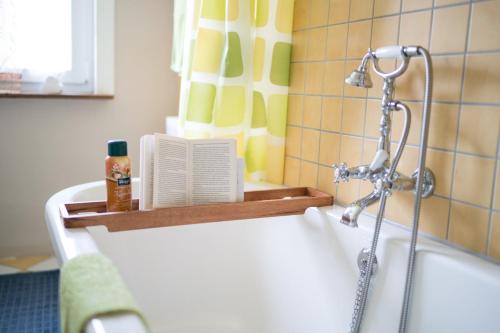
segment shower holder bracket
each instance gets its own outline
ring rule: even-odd
[[[435,177],[433,172],[429,168],[425,168],[424,171],[423,177],[422,190],[421,197],[423,198],[427,198],[431,196],[434,192],[435,188]],[[416,170],[415,170],[411,177],[415,180],[415,185],[417,181],[418,172],[418,169]],[[413,191],[415,195],[416,193],[416,186],[414,190]]]
[[[358,267],[361,271],[365,270],[368,264],[370,252],[370,249],[366,248],[363,248],[358,255],[357,261]],[[372,276],[376,274],[378,267],[378,261],[376,255],[374,255],[373,263],[372,268]]]

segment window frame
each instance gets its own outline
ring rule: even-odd
[[[78,95],[87,96],[105,96],[112,97],[114,93],[114,16],[115,0],[72,0],[72,59],[73,69],[65,74],[61,80],[62,92],[54,95],[66,95],[74,97]],[[21,81],[21,89],[18,94],[12,93],[4,94],[0,97],[6,97],[14,95],[27,95],[34,96],[38,94],[45,95],[42,91],[45,80],[32,74],[23,72],[23,77]],[[0,83],[10,83],[5,80]]]

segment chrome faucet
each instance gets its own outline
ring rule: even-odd
[[[345,80],[347,84],[358,87],[369,88],[373,85],[367,67],[371,59],[373,63],[374,71],[384,79],[381,107],[382,116],[380,122],[379,137],[375,156],[370,164],[350,167],[343,163],[333,165],[335,183],[347,182],[351,179],[359,179],[371,182],[374,186],[373,192],[362,198],[351,203],[345,210],[340,222],[352,227],[357,227],[357,220],[362,211],[367,207],[379,201],[384,190],[388,196],[394,191],[415,191],[417,180],[418,170],[411,176],[406,176],[396,171],[400,159],[409,133],[411,118],[410,110],[408,106],[401,102],[393,99],[394,95],[394,80],[405,72],[409,63],[409,57],[416,53],[416,47],[387,47],[378,49],[374,53],[370,48],[363,58],[359,67],[350,74]],[[402,111],[405,116],[405,123],[402,135],[395,156],[391,162],[390,157],[391,115],[396,111]],[[389,73],[382,72],[377,61],[382,58],[389,58],[396,57],[401,58],[401,64],[397,69]],[[429,169],[425,169],[421,195],[425,198],[431,195],[434,189],[434,175]]]
[[[363,249],[361,256],[363,263],[360,267],[360,272],[349,333],[359,333],[364,315],[374,266],[376,262],[376,251],[387,199],[395,191],[408,191],[413,190],[415,194],[415,204],[413,214],[413,221],[404,294],[398,333],[406,333],[409,314],[409,307],[415,269],[416,246],[421,205],[421,199],[428,197],[433,193],[435,181],[432,171],[425,167],[426,153],[428,140],[432,95],[432,63],[430,54],[425,48],[418,46],[391,46],[379,48],[373,52],[369,49],[358,68],[345,80],[347,84],[360,87],[369,88],[372,84],[367,68],[369,61],[372,60],[375,73],[382,77],[384,81],[381,105],[380,135],[375,156],[370,164],[349,168],[343,163],[334,166],[334,182],[344,182],[354,179],[368,180],[375,186],[372,193],[350,204],[345,210],[339,221],[351,227],[356,227],[358,218],[362,211],[369,205],[379,202],[379,207],[375,223],[370,249]],[[411,113],[409,107],[400,101],[394,100],[394,80],[405,72],[412,57],[422,57],[425,65],[425,78],[419,157],[417,169],[410,177],[404,175],[396,171],[400,159],[408,137],[411,120]],[[405,121],[399,144],[392,160],[390,154],[391,116],[393,112],[403,112]],[[378,60],[383,58],[399,58],[400,64],[398,68],[388,74],[380,69]]]

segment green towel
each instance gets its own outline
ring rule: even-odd
[[[90,319],[98,315],[122,312],[130,312],[138,314],[146,326],[144,318],[140,312],[119,273],[111,261],[103,255],[95,253],[77,256],[64,264],[61,270],[60,281],[60,295],[61,333],[80,333]]]

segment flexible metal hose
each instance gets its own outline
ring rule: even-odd
[[[388,192],[386,189],[382,189],[379,210],[377,216],[373,238],[367,263],[365,269],[361,269],[359,278],[350,330],[350,333],[357,333],[359,332],[366,305],[372,273],[373,266],[377,244],[383,219]],[[406,144],[409,133],[411,121],[411,116],[410,109],[404,104],[399,102],[395,102],[394,108],[404,111],[404,123],[403,132],[401,137],[391,166],[387,175],[388,179],[392,179],[394,173],[398,164],[404,148]]]
[[[418,233],[418,228],[421,204],[421,196],[425,165],[429,127],[431,108],[430,102],[432,97],[432,64],[430,55],[426,49],[418,46],[417,52],[424,57],[426,78],[425,85],[424,97],[423,114],[422,129],[420,141],[419,166],[416,184],[416,193],[412,231],[407,269],[404,295],[399,327],[399,333],[405,333],[407,329],[407,325],[409,312],[409,304],[412,290],[415,268],[416,244]]]
[[[374,261],[377,244],[379,236],[385,208],[387,196],[387,192],[384,190],[381,195],[379,210],[377,216],[374,233],[367,264],[366,267],[366,272],[364,278],[360,277],[363,283],[360,291],[358,286],[356,301],[355,299],[355,309],[352,320],[351,325],[350,333],[359,333],[360,327],[366,306],[366,304],[372,273],[372,269]],[[362,276],[363,272],[361,272]]]
[[[359,316],[359,311],[361,306],[362,300],[362,294],[366,278],[367,272],[367,266],[368,266],[367,262],[364,262],[362,267],[360,267],[360,273],[357,284],[356,295],[354,305],[350,328],[350,332],[354,332]]]

